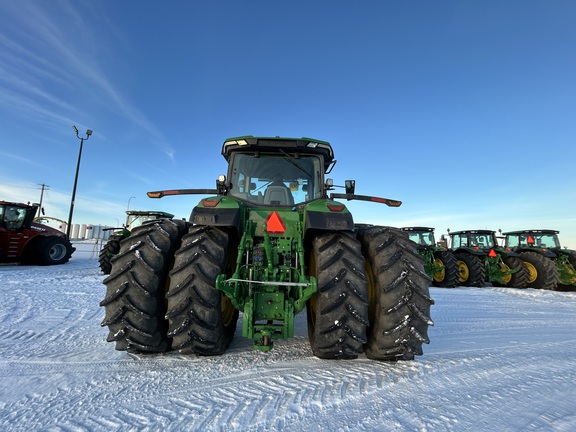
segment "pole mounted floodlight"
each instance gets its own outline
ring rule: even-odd
[[[92,130],[87,129],[86,133],[86,137],[80,137],[77,127],[73,125],[73,129],[76,134],[77,138],[80,139],[80,145],[77,164],[76,169],[74,182],[69,215],[66,234],[68,239],[70,239],[70,236],[72,221],[75,199],[78,177],[79,171],[84,140],[88,140],[88,138],[93,134]]]

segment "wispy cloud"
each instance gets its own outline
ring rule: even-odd
[[[19,155],[11,153],[4,152],[0,152],[0,157],[7,159],[17,160],[17,161],[25,163],[34,166],[43,166],[43,163],[38,162],[38,161],[23,157]]]
[[[0,27],[0,105],[11,111],[17,110],[22,116],[41,122],[48,123],[56,121],[69,123],[74,122],[71,118],[86,117],[79,108],[79,102],[88,95],[102,105],[124,117],[135,126],[147,134],[151,141],[173,161],[175,151],[158,128],[142,111],[135,107],[129,96],[119,89],[112,76],[103,69],[101,65],[112,64],[117,55],[111,41],[93,28],[92,22],[106,22],[105,13],[98,6],[65,2],[40,3],[23,0],[17,4],[9,2],[0,5],[0,11],[11,25]],[[110,33],[118,34],[118,29],[111,29]]]

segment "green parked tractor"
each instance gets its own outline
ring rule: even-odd
[[[424,257],[426,273],[432,278],[433,286],[450,288],[458,286],[460,273],[457,260],[453,253],[445,246],[440,245],[436,243],[434,235],[434,228],[426,227],[403,227],[402,230],[408,233],[410,240],[414,241],[418,246],[418,251]]]
[[[126,212],[127,216],[126,223],[123,227],[117,228],[105,228],[104,231],[115,230],[108,238],[107,242],[102,248],[99,254],[99,264],[101,271],[105,274],[109,274],[111,269],[111,259],[120,251],[120,242],[131,235],[131,231],[138,226],[139,226],[148,221],[163,218],[172,218],[175,216],[167,212],[155,211],[140,211],[128,210]]]
[[[253,340],[255,349],[269,352],[275,340],[293,337],[295,316],[306,309],[309,339],[314,356],[329,359],[350,359],[365,353],[367,358],[379,360],[409,360],[422,353],[422,345],[429,342],[430,308],[433,301],[429,294],[429,279],[415,244],[399,229],[384,226],[356,225],[347,207],[337,199],[371,201],[398,208],[400,201],[354,194],[355,181],[345,181],[345,193],[328,193],[336,187],[325,175],[331,172],[335,162],[332,148],[328,142],[308,138],[265,138],[246,136],[225,140],[221,153],[228,163],[228,173],[217,178],[216,189],[180,189],[148,192],[150,198],[186,194],[212,195],[202,199],[192,211],[189,222],[167,219],[148,222],[133,230],[132,235],[123,241],[119,252],[112,260],[112,272],[104,281],[107,294],[100,304],[106,309],[103,325],[109,328],[108,341],[115,343],[116,349],[139,353],[150,353],[174,350],[183,354],[222,355],[231,342],[242,311],[242,336]]]
[[[563,290],[572,289],[576,286],[576,251],[561,247],[558,235],[560,231],[552,230],[521,230],[504,233],[506,246],[518,252],[529,271],[529,281],[528,286],[533,288],[553,290],[559,289]]]
[[[476,286],[482,287],[486,281],[497,286],[506,286],[518,288],[526,288],[528,281],[528,272],[521,259],[519,254],[508,248],[499,246],[497,241],[496,232],[491,230],[466,230],[455,232],[449,232],[451,239],[451,247],[458,261],[460,269],[459,285]]]

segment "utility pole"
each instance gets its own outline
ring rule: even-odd
[[[41,193],[38,211],[37,217],[40,217],[42,214],[42,206],[44,190],[48,190],[50,186],[43,183],[38,185],[41,186]]]

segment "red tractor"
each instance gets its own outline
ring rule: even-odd
[[[54,265],[67,263],[75,249],[67,238],[65,234],[48,226],[34,222],[34,217],[38,209],[38,204],[26,204],[0,201],[0,262],[18,262],[31,265]]]

